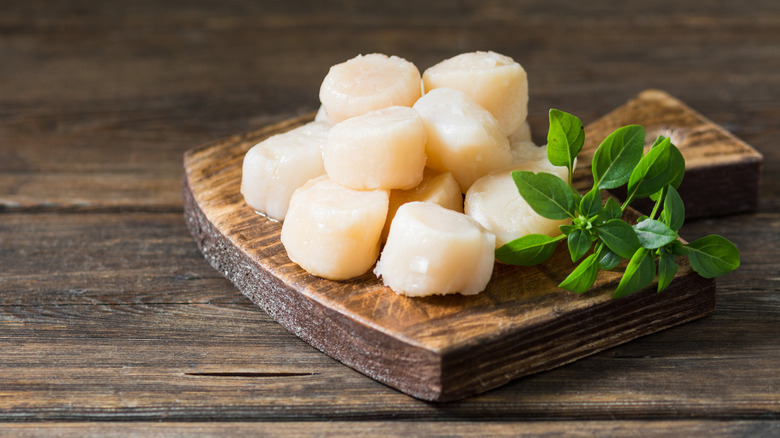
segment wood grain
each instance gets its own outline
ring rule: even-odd
[[[775,377],[780,357],[780,332],[771,329],[780,323],[780,303],[776,298],[774,274],[780,270],[780,224],[770,215],[723,218],[709,225],[703,222],[686,225],[693,233],[740,231],[730,236],[741,249],[744,268],[718,280],[718,311],[712,316],[632,341],[557,369],[525,377],[478,396],[443,404],[423,403],[351,370],[298,339],[239,293],[223,276],[207,265],[178,213],[84,213],[62,214],[0,214],[0,283],[3,289],[0,300],[0,421],[118,421],[149,420],[188,421],[214,419],[225,421],[366,420],[463,421],[658,419],[773,419],[780,411],[780,384]],[[767,239],[749,238],[762,230],[767,230]]]
[[[780,57],[767,55],[777,50],[778,4],[758,0],[742,7],[711,0],[700,2],[695,12],[666,0],[640,6],[570,4],[565,8],[553,8],[539,0],[450,3],[415,4],[415,15],[395,4],[357,5],[350,1],[334,1],[328,8],[316,1],[291,4],[237,1],[221,4],[200,0],[183,5],[147,1],[120,1],[108,6],[92,0],[74,0],[55,7],[34,3],[4,2],[0,26],[0,46],[5,68],[0,69],[0,143],[0,194],[0,209],[7,211],[91,211],[103,208],[152,211],[180,211],[181,154],[190,147],[251,130],[317,109],[317,90],[329,66],[371,49],[406,57],[422,69],[463,51],[492,49],[516,58],[528,70],[531,93],[529,118],[538,142],[544,142],[548,108],[555,107],[578,115],[587,125],[650,86],[668,91],[767,154],[780,131],[774,121],[780,117],[772,91],[780,88],[780,77],[769,72],[780,71]]]
[[[667,93],[659,90],[646,90],[601,118],[588,125],[586,132],[587,144],[583,149],[580,160],[583,168],[589,168],[592,157],[601,140],[619,127],[634,124],[644,126],[648,147],[660,135],[667,137],[679,148],[686,162],[686,174],[678,190],[685,203],[686,219],[725,215],[754,210],[758,207],[760,171],[764,157],[750,146]],[[647,198],[631,204],[647,215],[652,209],[652,204]],[[625,187],[612,191],[620,199],[625,199]]]
[[[151,423],[137,422],[115,423],[77,423],[24,424],[12,423],[0,424],[0,428],[13,435],[56,435],[63,438],[72,437],[84,438],[95,437],[157,437],[261,435],[265,437],[312,436],[327,437],[355,437],[376,436],[405,438],[411,436],[480,436],[503,437],[590,437],[594,436],[664,438],[671,436],[690,436],[725,437],[748,436],[755,438],[770,437],[777,431],[777,425],[758,421],[713,421],[701,422],[689,420],[685,421],[628,422],[620,423],[604,421],[577,422],[567,421],[557,423],[543,422],[446,422],[424,423],[409,421],[388,423],[375,421],[343,422],[338,423],[317,421],[297,423],[293,422],[272,422],[250,423],[246,422],[224,423],[193,422],[187,423]]]
[[[671,288],[659,296],[652,287],[627,299],[611,300],[611,294],[620,278],[620,272],[603,272],[590,292],[579,297],[556,287],[573,267],[563,247],[543,266],[526,268],[497,265],[487,289],[476,297],[451,296],[420,299],[401,297],[382,285],[370,272],[356,279],[337,283],[311,276],[288,259],[279,239],[281,225],[254,213],[244,202],[239,192],[243,155],[257,141],[312,120],[310,115],[189,151],[185,155],[184,205],[187,224],[208,262],[283,326],[322,351],[369,376],[409,394],[426,400],[449,401],[491,389],[518,377],[558,366],[610,347],[714,312],[714,282],[697,276],[684,262]]]
[[[722,1],[576,2],[482,0],[417,2],[412,9],[402,2],[197,0],[163,2],[148,0],[29,2],[0,0],[0,422],[0,436],[210,435],[252,433],[367,435],[372,431],[431,435],[640,436],[718,436],[777,437],[780,417],[780,306],[778,282],[780,260],[780,83],[780,2],[769,0]],[[253,130],[317,109],[317,87],[329,66],[369,50],[401,55],[423,68],[461,52],[489,48],[519,59],[530,75],[530,120],[537,142],[542,143],[551,106],[575,114],[588,125],[646,88],[664,89],[764,154],[758,212],[687,221],[681,232],[688,240],[717,232],[736,243],[742,255],[742,268],[718,280],[716,314],[629,342],[556,369],[527,376],[480,395],[445,404],[431,404],[408,397],[342,365],[292,335],[255,306],[204,261],[182,220],[181,155],[192,146]]]

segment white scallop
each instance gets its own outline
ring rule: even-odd
[[[410,189],[419,184],[422,179],[426,160],[426,131],[421,116],[411,107],[392,106],[351,118],[337,124],[330,130],[323,151],[324,166],[329,177],[338,183],[354,189]]]
[[[511,58],[491,51],[487,52],[478,51],[461,54],[443,61],[427,69],[423,74],[422,78],[425,92],[442,87],[455,88],[468,94],[497,118],[505,136],[510,136],[520,128],[527,118],[528,92],[528,82],[526,72],[522,66]]]
[[[380,237],[386,218],[389,195],[387,190],[362,191],[346,188],[332,181],[325,175],[308,182],[293,194],[287,216],[282,226],[281,239],[290,259],[311,274],[331,280],[343,280],[359,276],[368,271],[376,261],[379,253]]]
[[[391,223],[399,207],[404,204],[417,201],[422,202],[431,202],[461,213],[463,212],[463,196],[459,186],[450,172],[439,172],[426,167],[421,183],[415,187],[407,190],[392,190],[390,194],[388,214],[386,223],[382,233],[384,242],[387,237]]]
[[[465,215],[432,203],[412,202],[403,205],[399,208],[392,223],[388,239],[374,272],[386,285],[400,295],[421,296],[459,293],[465,295],[477,294],[485,289],[493,271],[495,238],[493,234],[484,230],[477,222]]]
[[[513,161],[508,139],[501,131],[499,124],[493,115],[478,104],[467,94],[451,88],[437,88],[423,96],[413,106],[422,116],[427,134],[426,150],[428,157],[428,166],[434,169],[452,173],[464,194],[472,183],[482,176],[505,167]]]
[[[464,212],[496,235],[496,248],[512,240],[530,234],[545,234],[553,237],[562,234],[558,226],[570,223],[570,219],[556,220],[546,218],[536,213],[519,193],[511,175],[512,170],[549,171],[549,161],[528,162],[522,165],[517,165],[512,168],[485,176],[473,184],[466,195],[464,206]],[[567,169],[563,168],[565,174]]]
[[[320,100],[329,119],[333,124],[375,110],[391,106],[412,106],[421,95],[421,76],[416,66],[403,58],[375,53],[366,55],[360,55],[345,62],[332,66],[321,84],[320,93]]]
[[[284,220],[292,193],[307,181],[325,173],[321,152],[330,126],[323,122],[313,122],[287,132],[270,137],[252,147],[245,155],[242,166],[242,178],[240,191],[249,206],[273,219]]]

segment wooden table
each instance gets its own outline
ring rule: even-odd
[[[75,1],[58,3],[0,1],[0,261],[0,434],[59,434],[65,436],[220,434],[251,432],[284,435],[522,435],[779,436],[780,429],[780,147],[780,2],[766,0],[731,2],[622,2],[475,1],[467,2],[236,2]],[[765,154],[758,211],[686,223],[682,235],[690,239],[717,232],[740,247],[742,268],[718,280],[717,314],[609,350],[565,366],[518,380],[485,394],[446,404],[422,402],[391,389],[339,364],[286,331],[244,297],[204,260],[183,223],[181,198],[182,154],[188,148],[316,110],[318,87],[329,66],[362,53],[377,51],[402,56],[424,68],[457,53],[488,48],[511,56],[523,64],[531,79],[530,123],[537,139],[544,137],[547,108],[554,107],[576,114],[588,124],[648,87],[666,90]]]

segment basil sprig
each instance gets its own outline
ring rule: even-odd
[[[684,222],[685,207],[677,191],[685,172],[685,161],[678,148],[667,137],[659,136],[646,154],[644,150],[645,129],[637,125],[621,127],[606,137],[595,152],[592,161],[593,187],[582,196],[572,187],[573,164],[584,143],[584,128],[578,117],[552,108],[549,113],[550,127],[548,134],[547,156],[553,165],[567,167],[568,183],[546,172],[513,171],[512,177],[520,194],[537,214],[550,219],[570,219],[572,224],[560,226],[561,234],[556,237],[537,234],[527,235],[509,242],[496,250],[496,259],[509,264],[527,266],[539,264],[550,258],[559,242],[566,240],[572,261],[582,260],[560,284],[561,288],[577,293],[584,293],[593,286],[599,270],[614,270],[624,258],[628,263],[613,296],[617,298],[629,295],[651,285],[657,277],[659,293],[667,288],[678,270],[676,256],[687,256],[693,270],[706,279],[721,276],[739,267],[739,252],[733,243],[720,236],[712,235],[684,244],[680,241],[678,232]],[[640,217],[633,226],[621,218],[632,201],[647,197],[655,202],[651,215]],[[604,191],[627,185],[626,201],[621,205]]]

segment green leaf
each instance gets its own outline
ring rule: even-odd
[[[619,203],[616,199],[610,197],[606,202],[603,207],[599,214],[601,218],[607,221],[611,219],[620,219],[623,213]]]
[[[662,248],[660,255],[658,267],[658,292],[661,292],[667,288],[673,279],[678,269],[678,266],[675,261],[675,256],[668,251]]]
[[[566,166],[572,170],[574,159],[580,151],[584,143],[584,131],[582,123],[577,117],[559,110],[551,109],[549,112],[549,117],[550,125],[547,140],[547,155],[550,163],[556,166]]]
[[[640,247],[640,243],[637,237],[635,230],[627,223],[619,219],[612,219],[598,227],[597,231],[600,238],[608,248],[623,258],[631,258]]]
[[[571,292],[576,293],[585,293],[594,283],[598,273],[598,260],[596,254],[591,254],[582,261],[558,286]]]
[[[607,247],[602,250],[601,256],[599,260],[599,268],[603,270],[611,270],[617,267],[620,262],[623,259]]]
[[[572,225],[560,225],[559,228],[563,234],[567,236],[577,229],[580,229],[576,226]]]
[[[601,192],[597,189],[593,189],[587,193],[581,198],[579,210],[582,215],[588,218],[598,215],[602,208]]]
[[[664,248],[665,250],[671,253],[676,256],[681,256],[688,255],[689,251],[685,248],[680,240],[676,240],[668,244]]]
[[[565,237],[562,235],[555,237],[539,234],[532,234],[515,239],[496,249],[495,254],[496,259],[504,263],[521,266],[530,266],[539,264],[547,260],[553,253],[557,245]]]
[[[673,144],[671,144],[670,167],[670,173],[672,174],[671,183],[670,183],[675,189],[679,188],[684,177],[685,169],[685,161],[683,156],[677,147]]]
[[[571,186],[570,185],[570,190],[572,194],[572,196],[574,200],[575,209],[576,211],[576,207],[580,205],[582,201],[582,195],[575,189]]]
[[[685,169],[685,163],[681,153],[668,139],[664,139],[660,144],[650,150],[639,162],[633,171],[628,182],[627,199],[630,200],[648,197],[660,191],[666,186],[670,184],[679,186]]]
[[[601,189],[610,189],[622,186],[628,182],[632,172],[642,157],[645,134],[644,127],[636,125],[619,128],[606,137],[594,154],[592,161],[592,169],[594,180],[594,185]]]
[[[675,240],[678,238],[678,234],[668,226],[660,221],[648,218],[648,219],[638,223],[633,227],[639,240],[641,246],[648,249],[654,249],[659,248]]]
[[[657,146],[666,140],[668,138],[662,135],[659,135],[651,146],[651,148],[653,148]]]
[[[739,253],[735,245],[728,240],[718,235],[710,235],[694,241],[684,246],[688,251],[688,255],[691,266],[700,276],[707,278],[712,278],[721,276],[738,268],[740,264]]]
[[[591,248],[592,240],[589,233],[582,229],[578,228],[569,234],[567,243],[573,263],[579,259]]]
[[[574,196],[568,184],[556,176],[545,172],[534,173],[527,171],[513,171],[511,174],[520,194],[536,213],[548,219],[560,219],[573,218],[576,213],[576,208]]]
[[[664,200],[663,209],[661,213],[661,220],[673,230],[678,231],[684,223],[685,215],[685,206],[677,190],[671,185],[668,188],[667,194]]]
[[[653,282],[655,275],[655,264],[653,256],[649,250],[645,248],[639,248],[631,258],[627,267],[613,295],[613,298],[618,298],[630,295],[643,288],[648,286]]]
[[[677,168],[678,175],[672,179],[672,183],[673,187],[678,188],[682,180],[684,173],[684,161],[683,159],[682,168]],[[650,148],[654,148],[664,142],[670,140],[663,136],[659,135]],[[650,195],[650,199],[654,201],[658,201],[663,193],[663,189],[659,191]]]

